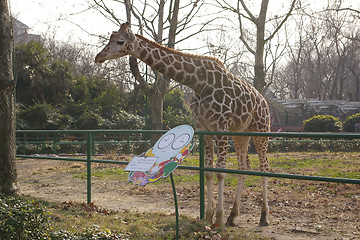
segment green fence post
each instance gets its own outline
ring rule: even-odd
[[[23,155],[26,155],[26,147],[27,135],[28,134],[24,133],[23,142]]]
[[[175,184],[174,182],[172,173],[170,173],[170,177],[173,191],[174,201],[175,208],[176,224],[176,240],[180,239],[179,238],[179,220],[178,205],[176,191]]]
[[[199,134],[199,165],[200,171],[199,169],[200,187],[200,219],[204,219],[205,215],[205,185],[204,180],[205,182],[204,173],[204,136],[203,134]]]
[[[283,136],[282,141],[282,151],[284,154],[285,150],[285,139]]]
[[[91,155],[94,156],[95,154],[95,138],[93,133],[90,133],[90,139],[91,147],[90,145],[91,149]]]
[[[87,163],[87,204],[90,204],[91,202],[91,133],[86,133],[86,145]]]
[[[39,148],[40,136],[39,135],[41,134],[37,133],[36,136],[36,153],[39,154]]]
[[[45,154],[45,150],[47,138],[47,134],[42,134],[42,154]]]
[[[330,153],[332,153],[333,146],[333,142],[331,138],[330,140]]]
[[[130,154],[130,136],[128,132],[127,134],[127,144],[128,154]]]
[[[53,135],[53,154],[56,154],[56,150],[57,140],[57,135],[55,132]]]

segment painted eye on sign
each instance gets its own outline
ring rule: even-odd
[[[183,134],[176,138],[172,144],[172,148],[175,150],[179,149],[179,148],[183,147],[188,143],[190,139],[190,135],[188,133],[184,133],[186,134]]]
[[[167,147],[172,143],[175,138],[175,134],[171,133],[169,134],[167,134],[162,137],[161,138],[158,142],[157,146],[159,149],[163,149]]]
[[[191,142],[193,137],[194,131],[192,127],[188,125],[180,125],[168,131],[157,141],[151,149],[139,156],[133,158],[124,170],[129,172],[129,180],[136,184],[143,186],[150,182],[154,182],[162,178],[166,177],[177,168],[177,167],[190,152],[193,146]]]

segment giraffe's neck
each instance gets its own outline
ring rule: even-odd
[[[216,77],[215,73],[220,74],[224,69],[223,64],[215,58],[185,53],[165,47],[155,42],[149,40],[140,35],[136,35],[136,44],[133,55],[157,71],[182,84],[186,85],[191,88],[197,93],[201,93],[201,92],[207,84],[215,84],[215,79],[219,79],[219,76]]]

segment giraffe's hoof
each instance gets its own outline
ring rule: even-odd
[[[230,227],[238,226],[233,222],[235,221],[230,221],[228,220],[225,225],[225,226]]]
[[[210,216],[205,216],[205,221],[211,224],[212,222],[213,215],[212,217],[212,215]]]
[[[269,226],[269,222],[267,221],[261,221],[259,224],[259,226],[263,227],[268,226]]]
[[[270,211],[263,211],[261,215],[260,220],[259,226],[264,227],[269,225],[268,218],[268,212]]]
[[[238,212],[232,211],[227,219],[227,221],[225,225],[228,226],[236,226],[235,221],[236,217],[240,214]]]
[[[207,212],[206,210],[205,217],[206,222],[207,222],[211,224],[212,222],[213,216],[214,214],[214,210],[208,210]]]

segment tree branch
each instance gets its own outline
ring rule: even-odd
[[[250,18],[250,19],[253,23],[257,24],[257,18],[254,16],[253,15],[247,7],[244,1],[243,0],[239,0],[246,13],[247,13]]]
[[[293,0],[290,8],[288,12],[285,17],[274,31],[269,37],[265,39],[265,43],[266,42],[273,38],[275,35],[280,29],[290,16],[294,8],[296,0]]]
[[[98,0],[94,0],[95,4],[101,8],[111,16],[111,18],[109,18],[108,17],[104,15],[106,17],[110,20],[113,21],[115,21],[120,27],[121,23],[117,17],[115,15],[112,10],[111,10],[107,7],[103,1],[104,0],[96,1]],[[101,3],[103,4],[100,4]]]
[[[239,37],[241,41],[242,41],[246,48],[251,54],[255,55],[255,50],[251,48],[251,47],[246,40],[245,40],[243,31],[241,15],[239,14],[238,13],[239,29],[240,33],[240,37]],[[237,8],[237,12],[240,13],[240,6],[238,1]]]

